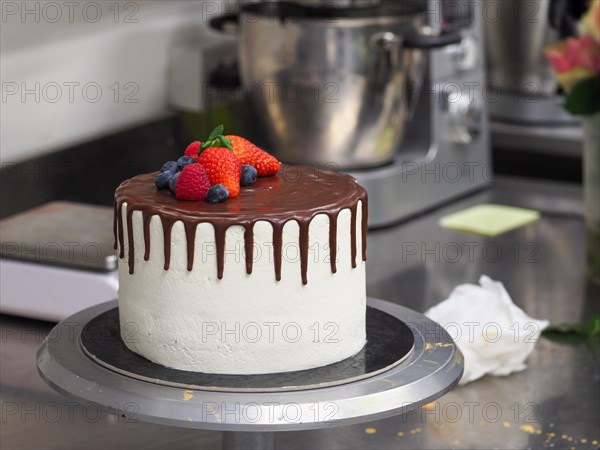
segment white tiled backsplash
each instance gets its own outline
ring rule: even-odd
[[[169,48],[176,42],[207,33],[207,21],[222,11],[234,8],[230,3],[226,6],[220,1],[61,1],[4,1],[0,2],[2,10],[0,67],[2,92],[0,126],[0,156],[2,164],[16,162],[126,128],[168,114],[167,97]]]

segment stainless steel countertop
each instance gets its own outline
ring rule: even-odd
[[[371,232],[369,236],[368,293],[422,312],[445,298],[456,285],[467,282],[474,283],[482,273],[503,282],[516,303],[534,318],[547,319],[553,323],[577,322],[599,311],[598,287],[585,281],[585,233],[582,217],[581,190],[575,186],[514,179],[501,179],[483,191],[391,228]],[[300,449],[445,448],[598,448],[600,444],[600,370],[597,348],[558,344],[542,338],[528,361],[528,370],[502,378],[487,377],[452,391],[430,407],[410,415],[390,418],[367,424],[332,429],[283,433],[279,440],[281,448]],[[209,449],[221,447],[220,432],[177,429],[144,423],[104,413],[93,405],[84,405],[58,395],[41,380],[35,367],[35,352],[53,324],[2,315],[0,323],[0,360],[1,404],[0,443],[1,448],[128,448]],[[443,215],[483,201],[535,208],[543,212],[541,221],[494,238],[486,238],[441,229],[436,223]],[[126,398],[115,406],[116,411],[130,408]]]

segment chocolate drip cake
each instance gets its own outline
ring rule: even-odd
[[[207,373],[238,374],[275,373],[313,368],[337,362],[358,353],[365,344],[365,317],[366,307],[365,274],[367,220],[367,199],[365,190],[350,176],[309,167],[283,166],[277,175],[260,178],[252,185],[242,188],[238,196],[221,203],[181,201],[155,186],[156,173],[137,176],[122,183],[115,194],[115,245],[119,253],[119,309],[122,339],[131,350],[157,363],[177,369]]]

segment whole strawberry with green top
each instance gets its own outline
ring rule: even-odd
[[[209,179],[211,186],[220,184],[226,187],[230,198],[237,197],[240,191],[240,181],[242,165],[233,152],[233,149],[229,140],[223,136],[223,126],[221,125],[212,131],[208,138],[200,147],[198,154],[198,161],[205,169]]]

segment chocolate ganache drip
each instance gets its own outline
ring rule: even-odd
[[[144,248],[144,260],[148,261],[150,257],[150,220],[157,215],[161,222],[164,235],[164,269],[169,270],[171,255],[171,233],[173,225],[179,220],[183,223],[187,244],[187,271],[193,270],[197,224],[210,223],[214,228],[218,278],[222,280],[224,273],[226,233],[230,226],[236,225],[244,228],[244,243],[246,271],[250,275],[253,269],[254,227],[257,221],[265,221],[271,224],[273,231],[274,268],[276,281],[281,281],[283,227],[289,221],[296,221],[299,226],[299,247],[302,283],[307,284],[309,245],[309,227],[313,218],[323,213],[329,217],[329,244],[331,271],[336,272],[338,216],[342,210],[349,209],[351,213],[350,234],[352,268],[357,266],[356,220],[359,202],[362,208],[362,259],[366,261],[367,205],[367,193],[351,176],[304,166],[282,166],[280,173],[273,177],[259,178],[254,185],[242,188],[239,196],[218,204],[209,204],[204,202],[178,201],[166,190],[157,190],[154,184],[155,173],[140,175],[125,181],[118,187],[115,196],[115,218],[114,222],[115,248],[119,248],[119,258],[124,259],[127,248],[129,273],[134,273],[135,251],[132,217],[135,210],[142,213]],[[124,242],[123,207],[126,203],[126,207],[127,246]]]

